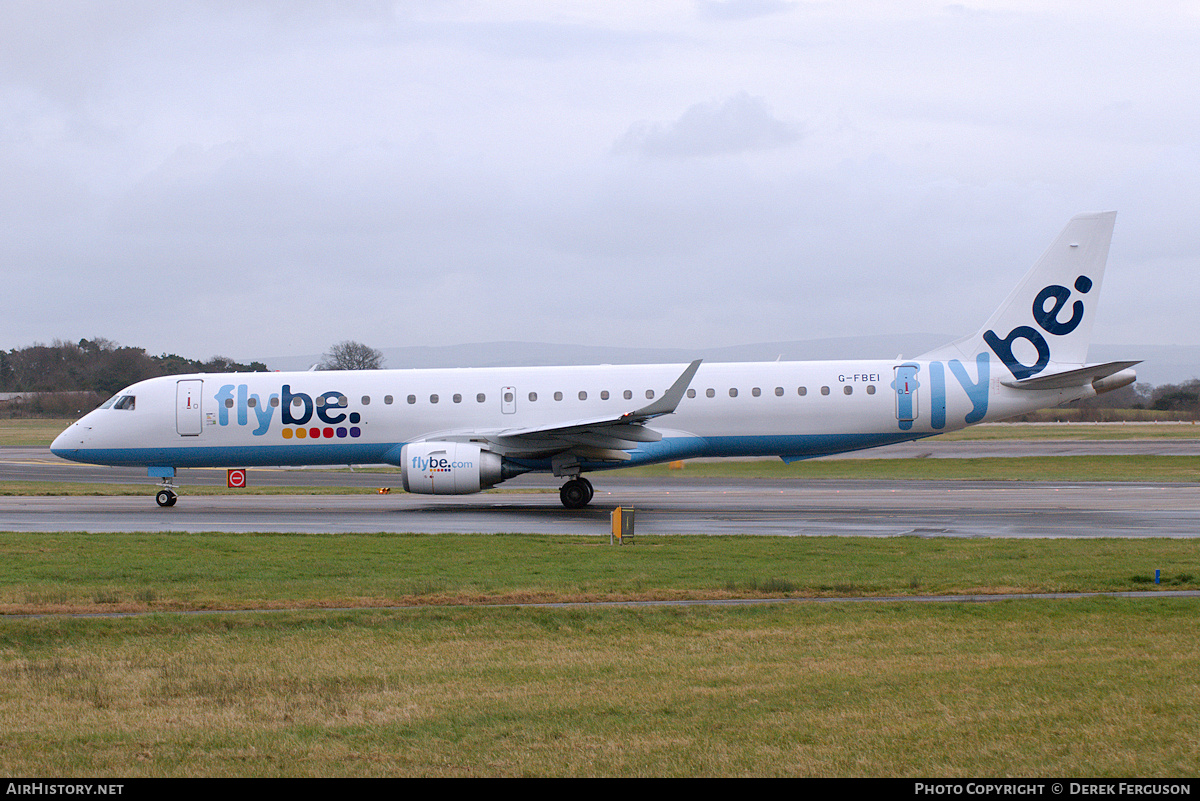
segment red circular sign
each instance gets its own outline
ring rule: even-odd
[[[242,469],[229,469],[227,472],[227,486],[231,488],[241,488],[246,486],[246,470]]]

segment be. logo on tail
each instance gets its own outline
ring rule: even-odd
[[[1050,360],[1051,350],[1046,338],[1034,327],[1022,325],[1013,328],[1003,339],[990,330],[984,333],[983,338],[987,344],[1018,380],[1033,376],[1044,370]],[[1067,336],[1079,326],[1084,316],[1084,305],[1082,300],[1075,300],[1071,306],[1071,317],[1064,321],[1060,319],[1060,314],[1071,297],[1071,289],[1060,285],[1051,285],[1043,288],[1035,298],[1032,309],[1033,321],[1050,336]],[[1013,352],[1013,342],[1024,339],[1034,348],[1037,357],[1033,364],[1026,364],[1017,359]],[[1087,294],[1094,284],[1089,277],[1081,275],[1074,281],[1074,288],[1082,294]],[[1048,301],[1053,301],[1053,305],[1047,309]]]

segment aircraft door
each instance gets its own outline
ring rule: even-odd
[[[179,380],[177,386],[176,417],[178,434],[182,436],[200,436],[203,424],[201,407],[202,389],[203,381],[197,379]]]
[[[907,430],[912,428],[913,422],[918,417],[918,396],[917,391],[920,385],[917,376],[919,365],[911,363],[895,366],[895,379],[893,384],[896,394],[896,415],[900,429]]]
[[[511,414],[515,413],[515,402],[516,392],[515,387],[503,387],[501,391],[502,409],[502,413],[507,414]]]

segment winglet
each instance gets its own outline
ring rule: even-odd
[[[633,412],[627,413],[620,418],[622,423],[629,423],[638,422],[673,413],[683,397],[702,361],[698,359],[691,363],[661,398],[646,406]]]

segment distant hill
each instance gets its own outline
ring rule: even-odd
[[[871,358],[891,358],[899,341],[905,355],[915,355],[952,339],[941,335],[916,334],[900,339],[885,337],[851,337],[793,342],[763,343],[713,348],[636,348],[521,342],[514,341],[440,346],[381,348],[389,368],[479,367],[498,366],[540,366],[578,364],[637,364],[687,362],[697,358],[720,362]],[[269,358],[265,361],[272,370],[306,370],[322,359],[317,355]]]
[[[900,355],[912,357],[952,340],[953,336],[933,334],[911,334],[896,336],[847,337],[787,342],[760,343],[712,348],[630,348],[521,342],[500,342],[437,346],[382,348],[388,368],[478,367],[501,366],[539,366],[573,364],[617,364],[682,363],[697,358],[715,362],[842,359],[889,359]],[[1095,344],[1088,355],[1095,362],[1143,358],[1144,363],[1137,366],[1138,381],[1157,385],[1183,382],[1200,377],[1200,346],[1152,346]],[[321,360],[320,354],[267,358],[265,362],[272,370],[306,370]]]

